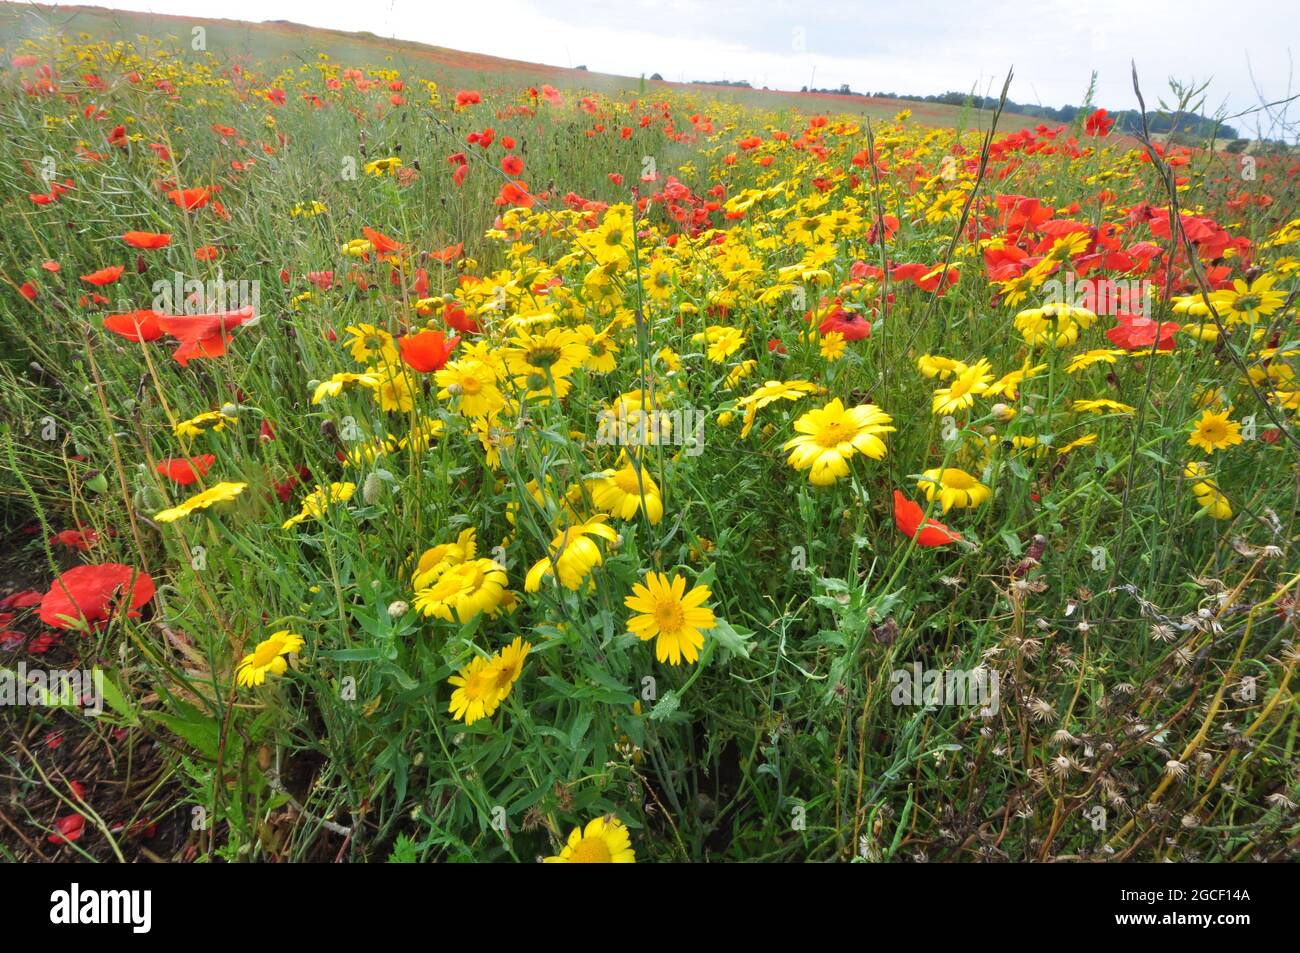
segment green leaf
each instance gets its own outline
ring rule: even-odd
[[[219,728],[215,720],[204,715],[192,706],[178,704],[179,715],[147,710],[145,714],[159,722],[185,741],[200,754],[206,758],[215,761],[218,756],[220,745]]]
[[[680,699],[674,691],[670,690],[662,695],[649,714],[651,720],[660,721],[666,719],[675,713],[680,708]]]
[[[570,749],[577,750],[579,745],[590,726],[593,719],[593,713],[589,708],[579,713],[569,730],[568,745]]]
[[[126,699],[120,689],[107,673],[102,673],[102,690],[105,702],[115,711],[123,717],[128,725],[138,727],[141,723],[138,714]]]
[[[749,659],[752,641],[748,637],[753,634],[753,630],[743,629],[737,629],[724,619],[719,619],[713,629],[709,630],[709,636],[729,653]]]
[[[379,649],[374,647],[359,648],[322,651],[317,653],[317,657],[338,661],[378,661],[381,657]]]

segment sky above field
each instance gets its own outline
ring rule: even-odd
[[[1211,83],[1205,112],[1224,106],[1232,114],[1300,91],[1300,77],[1293,77],[1287,40],[1294,38],[1292,0],[1097,0],[1082,3],[1071,0],[982,0],[978,3],[931,0],[886,3],[838,0],[472,0],[382,0],[347,4],[302,0],[102,0],[107,6],[160,13],[250,20],[285,19],[309,25],[375,34],[515,59],[634,76],[659,73],[667,80],[748,80],[753,86],[785,89],[850,87],[857,92],[938,93],[953,90],[996,95],[1008,66],[1017,68],[1011,99],[1051,106],[1081,103],[1093,69],[1100,73],[1096,101],[1113,109],[1136,108],[1129,72],[1129,59],[1136,59],[1149,107],[1168,91],[1167,78]],[[1253,133],[1253,119],[1237,122]]]

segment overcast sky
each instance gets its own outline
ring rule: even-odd
[[[796,90],[804,86],[925,94],[956,90],[996,94],[1008,66],[1017,68],[1011,99],[1053,106],[1081,103],[1093,68],[1100,72],[1097,102],[1115,109],[1136,107],[1129,74],[1129,59],[1136,59],[1148,104],[1166,90],[1170,75],[1185,81],[1211,81],[1207,112],[1224,104],[1233,114],[1259,104],[1259,92],[1272,101],[1300,92],[1300,77],[1293,77],[1289,40],[1296,38],[1294,0],[978,0],[892,0],[888,3],[841,0],[370,0],[352,4],[307,0],[101,0],[107,7],[247,20],[286,19],[310,25],[377,34],[516,59],[635,76],[658,72],[668,80],[743,79],[757,86]]]

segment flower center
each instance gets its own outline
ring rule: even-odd
[[[674,599],[670,601],[658,601],[655,606],[654,617],[661,631],[666,634],[674,634],[682,630],[684,623],[684,614],[680,603]]]
[[[843,442],[852,435],[853,431],[847,424],[838,421],[824,426],[818,436],[818,443],[825,447],[833,447]]]
[[[572,857],[574,863],[612,863],[612,856],[607,845],[602,837],[596,836],[584,837],[573,850]]]

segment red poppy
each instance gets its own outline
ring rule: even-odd
[[[121,236],[123,241],[129,246],[137,249],[154,250],[165,247],[171,242],[172,238],[171,234],[139,231],[129,231]]]
[[[62,573],[42,599],[38,612],[39,619],[47,625],[59,629],[80,629],[83,623],[95,627],[108,620],[120,590],[129,589],[128,617],[139,617],[138,609],[150,601],[156,591],[152,578],[129,566],[115,562],[95,565],[82,565]]]
[[[450,263],[461,257],[463,250],[463,243],[458,243],[437,251],[431,251],[428,256],[445,264]]]
[[[1106,335],[1114,345],[1129,351],[1155,348],[1163,351],[1172,350],[1175,346],[1174,335],[1180,328],[1180,324],[1173,322],[1157,322],[1146,318],[1122,314],[1116,315],[1120,323],[1115,327],[1107,330]]]
[[[477,104],[481,102],[481,96],[478,91],[470,90],[461,90],[456,95],[455,102],[457,107],[463,108],[467,106]]]
[[[229,332],[253,317],[254,308],[250,305],[235,312],[174,316],[159,316],[158,322],[163,331],[180,342],[180,346],[173,354],[174,359],[184,367],[193,358],[218,357],[224,355],[230,336]]]
[[[82,835],[85,824],[85,817],[77,813],[62,816],[56,820],[55,827],[56,833],[49,834],[47,840],[51,843],[55,844],[72,843],[79,839]]]
[[[1085,131],[1087,135],[1097,137],[1105,137],[1109,134],[1115,122],[1114,118],[1109,117],[1106,109],[1100,107],[1086,118],[1085,125]]]
[[[110,266],[87,275],[83,275],[80,280],[97,287],[103,287],[116,282],[124,271],[124,266]]]
[[[523,161],[520,157],[513,155],[506,155],[501,162],[501,169],[508,175],[512,177],[518,177],[523,173],[524,167]]]
[[[961,536],[940,522],[925,518],[922,508],[915,502],[907,498],[896,489],[893,494],[895,523],[900,532],[923,547],[935,547],[948,545],[961,540]]]
[[[83,552],[88,551],[91,546],[98,541],[98,534],[92,529],[84,530],[66,530],[50,537],[49,541],[51,545],[59,543],[77,551]]]
[[[20,294],[29,301],[36,301],[39,296],[39,290],[36,285],[29,281],[22,284],[19,289]]]
[[[534,198],[528,191],[526,183],[522,181],[515,181],[504,184],[494,204],[505,206],[531,208],[534,203]]]
[[[216,188],[195,187],[183,190],[171,190],[166,193],[167,198],[180,208],[186,211],[191,211],[202,208],[208,204]]]
[[[188,458],[165,458],[156,465],[155,471],[182,486],[188,486],[196,482],[201,475],[206,475],[216,458],[211,453]]]
[[[105,329],[131,341],[142,342],[154,341],[163,336],[164,332],[159,323],[160,314],[152,310],[146,309],[106,316],[103,321]]]
[[[204,262],[211,261],[217,258],[219,254],[219,250],[216,246],[206,245],[196,249],[194,253],[194,257],[196,261]]]
[[[0,601],[0,609],[6,610],[28,608],[39,604],[42,599],[42,594],[34,590],[23,590],[11,594]]]
[[[453,301],[446,305],[443,312],[443,317],[448,326],[463,333],[480,333],[481,327],[476,318],[469,315],[463,305]]]
[[[855,341],[869,337],[871,332],[871,324],[865,317],[858,313],[844,310],[840,305],[836,304],[818,328],[822,336],[831,332],[839,332],[846,341]]]
[[[288,503],[293,495],[294,488],[300,483],[311,479],[311,473],[309,469],[301,464],[296,464],[292,472],[282,481],[275,481],[273,485],[274,491],[282,503]]]
[[[417,334],[404,336],[398,339],[398,343],[403,361],[414,370],[421,373],[427,373],[438,370],[444,367],[451,353],[459,341],[459,337],[455,336],[447,340],[441,330],[424,330]]]
[[[362,230],[365,237],[379,254],[402,251],[402,245],[398,242],[381,233],[365,225]]]

